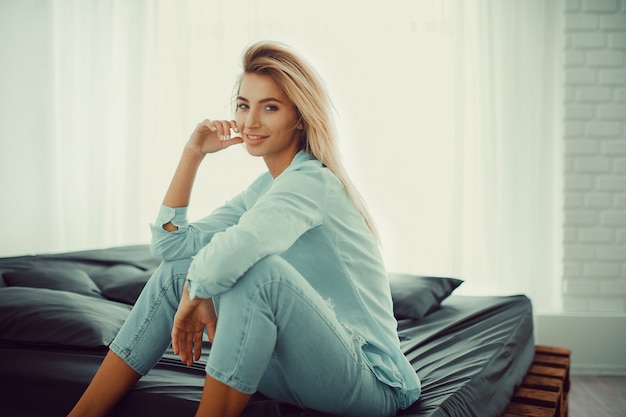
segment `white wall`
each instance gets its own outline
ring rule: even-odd
[[[571,374],[600,375],[626,375],[626,325],[626,315],[594,313],[561,313],[563,314],[541,315],[535,318],[535,334],[537,343],[552,346],[559,346],[566,347],[572,350],[571,361]]]
[[[539,343],[564,346],[572,349],[572,372],[588,374],[626,374],[626,233],[626,0],[570,0],[566,2],[565,21],[565,138],[564,205],[563,314],[536,316],[536,336]]]
[[[570,1],[566,12],[565,125],[565,216],[563,298],[565,311],[626,313],[626,1],[605,1],[589,0],[584,2]]]

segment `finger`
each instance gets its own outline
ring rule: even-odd
[[[224,121],[224,123],[228,128],[228,129],[225,134],[227,136],[223,139],[225,140],[229,140],[235,137],[239,134],[239,130],[237,126],[237,124],[235,120],[231,120],[229,121]]]
[[[221,140],[230,140],[231,136],[231,127],[230,122],[225,120],[223,120],[216,122],[216,123],[218,127],[218,131]]]
[[[231,128],[234,132],[238,134],[239,133],[239,129],[236,120],[232,120],[231,122],[230,120]]]
[[[184,362],[190,367],[193,363],[193,337],[194,337],[193,333],[186,333],[185,340],[185,357],[183,361]]]
[[[194,360],[197,361],[199,360],[201,356],[202,340],[203,332],[196,332],[194,336],[194,342],[193,340],[194,346]]]
[[[178,330],[174,329],[172,333],[173,333],[173,339],[172,343],[173,345],[174,353],[178,355],[181,361],[185,363],[187,362],[187,352],[188,348],[186,340],[186,333],[182,330]],[[174,346],[176,346],[176,349],[174,349]]]
[[[180,347],[178,340],[179,334],[178,335],[178,330],[175,328],[173,328],[171,335],[172,344],[172,348],[175,355],[178,355],[180,350],[179,351]]]
[[[207,334],[210,342],[213,343],[216,331],[216,324],[214,323],[212,323],[207,326]]]
[[[177,348],[174,352],[175,354],[179,356],[181,361],[185,363],[185,348],[184,339],[180,332],[179,331],[176,338],[173,342],[173,344],[175,343],[177,347]]]
[[[182,362],[183,361],[184,362],[185,355],[185,351],[186,347],[185,345],[183,336],[180,334],[179,333],[178,343],[179,345],[178,354]]]
[[[215,132],[217,129],[214,122],[213,121],[209,119],[206,119],[200,123],[199,122],[199,126],[205,127],[209,129],[210,130]]]
[[[231,145],[239,144],[244,142],[243,138],[239,136],[234,136],[236,137],[232,137],[228,140],[224,140],[222,143],[224,144],[224,147],[233,146]]]
[[[229,140],[228,146],[235,145],[233,144],[243,143],[243,139],[241,136],[236,120],[232,120],[230,121],[229,121],[231,133],[231,137],[226,140]]]

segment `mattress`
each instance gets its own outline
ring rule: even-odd
[[[496,297],[474,297],[449,295],[451,288],[441,297],[444,301],[435,303],[418,318],[407,319],[399,314],[398,331],[403,351],[422,380],[423,394],[416,404],[399,414],[403,416],[425,417],[497,416],[502,414],[533,360],[534,352],[532,307],[529,299],[524,296]],[[82,331],[71,340],[85,340],[77,344],[45,343],[49,338],[61,337],[76,326],[62,330],[41,326],[32,330],[37,334],[51,334],[43,341],[8,337],[16,330],[21,335],[22,327],[10,328],[5,325],[0,332],[0,413],[18,417],[65,416],[91,380],[107,350],[106,346],[116,328],[87,335]],[[9,271],[45,270],[51,280],[50,271],[72,271],[72,291],[88,294],[71,294],[48,289],[28,289],[41,298],[34,304],[45,304],[48,297],[67,296],[71,306],[84,301],[93,311],[88,312],[98,324],[100,305],[104,306],[105,319],[118,326],[112,318],[117,314],[122,322],[134,299],[158,262],[151,258],[146,246],[129,247],[64,254],[0,259],[0,271],[5,282],[0,282],[1,303],[11,304],[13,294],[20,295],[21,288],[7,286]],[[114,417],[145,415],[156,416],[194,416],[204,381],[204,358],[190,368],[182,364],[169,349],[157,366],[136,385],[110,415]],[[303,416],[321,417],[326,414],[296,408],[255,394],[243,416]],[[12,280],[29,280],[33,276],[21,277],[17,274]],[[97,283],[97,288],[90,288],[88,282]],[[29,317],[17,319],[22,325]],[[208,343],[202,352],[211,352]]]
[[[452,296],[443,301],[439,309],[417,322],[399,320],[399,333],[402,349],[422,381],[422,395],[416,404],[399,414],[415,417],[479,417],[500,415],[509,402],[516,387],[520,385],[534,358],[534,348],[532,306],[529,299],[523,295],[503,297]]]

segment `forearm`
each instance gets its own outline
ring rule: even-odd
[[[166,206],[175,208],[182,207],[186,207],[189,205],[191,193],[198,169],[205,155],[194,151],[186,147],[183,151],[178,165],[169,187],[162,203]],[[170,222],[163,226],[165,230],[170,231],[179,229]]]

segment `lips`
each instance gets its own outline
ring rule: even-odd
[[[245,137],[247,141],[253,143],[261,141],[267,138],[269,136],[259,135],[254,135],[246,134]]]

